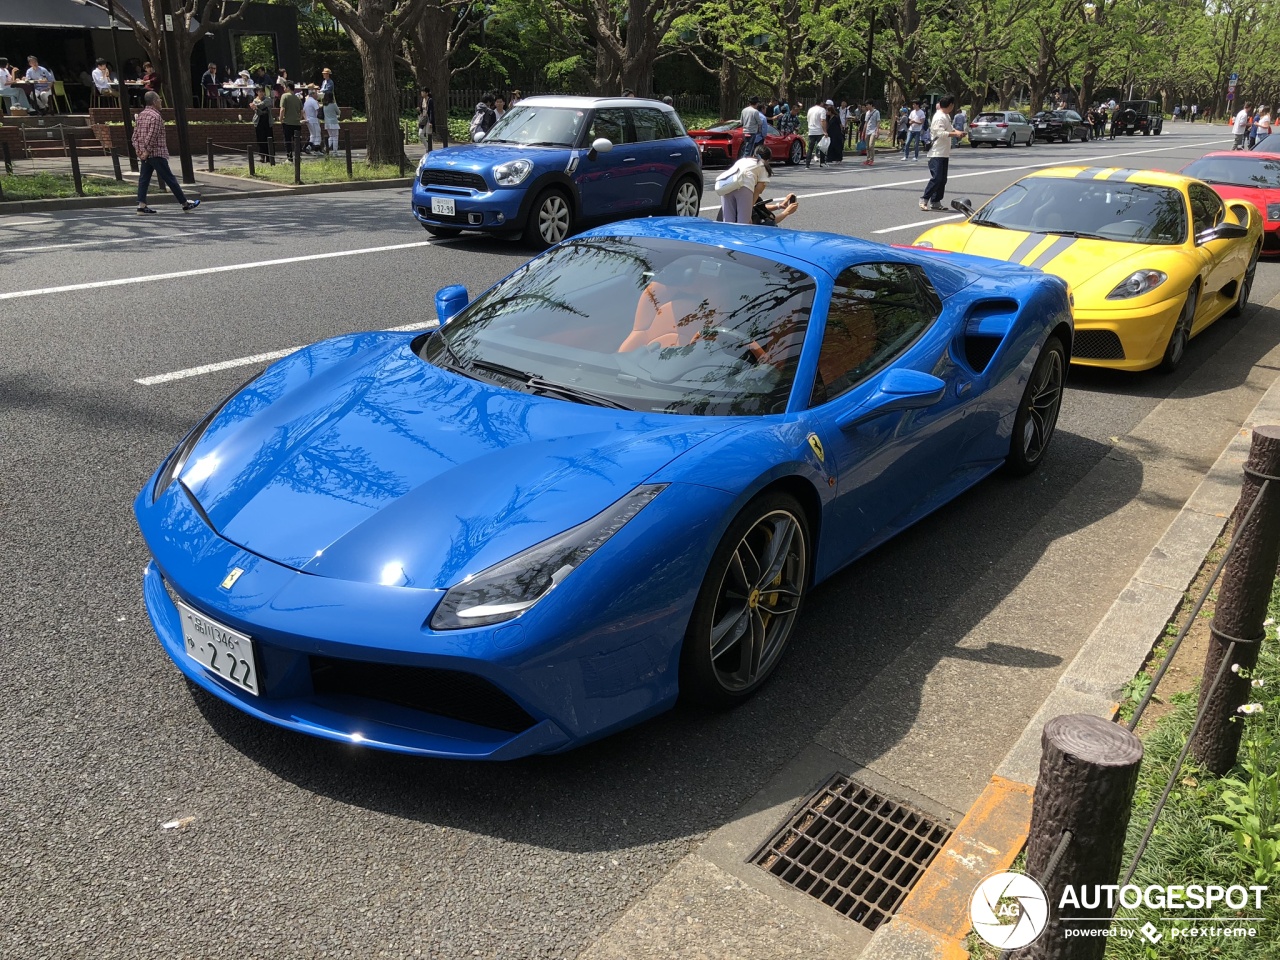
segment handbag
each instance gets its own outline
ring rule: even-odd
[[[714,186],[714,192],[719,196],[723,197],[746,186],[746,171],[741,160],[736,162],[716,179]]]
[[[829,136],[823,135],[817,144],[817,148],[823,155],[827,154],[830,147],[831,141]]]
[[[856,146],[856,153],[861,155],[867,153],[867,141],[864,139],[858,139]]]

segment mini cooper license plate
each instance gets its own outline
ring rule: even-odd
[[[431,202],[431,210],[433,214],[452,217],[456,215],[455,203],[453,199],[449,198],[432,197]]]
[[[254,695],[260,695],[259,675],[253,642],[250,637],[228,628],[180,602],[176,602],[181,621],[185,653],[211,673]]]

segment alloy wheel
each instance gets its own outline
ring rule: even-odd
[[[807,551],[805,527],[790,510],[778,509],[765,514],[750,527],[731,554],[716,597],[709,636],[711,666],[719,686],[729,694],[748,690],[769,673],[785,645],[797,615],[806,581]]]
[[[553,193],[547,196],[540,205],[538,213],[538,229],[541,239],[549,245],[558,243],[566,238],[569,232],[570,213],[568,205],[561,195]]]
[[[699,205],[700,201],[696,185],[692,180],[686,180],[677,186],[674,201],[674,211],[676,216],[689,217],[696,217],[699,213]]]
[[[1062,354],[1056,350],[1046,354],[1046,362],[1037,365],[1028,398],[1028,415],[1023,430],[1022,442],[1025,460],[1029,462],[1037,462],[1043,454],[1053,434],[1060,409],[1065,371]]]

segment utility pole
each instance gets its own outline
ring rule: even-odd
[[[176,81],[180,75],[179,71],[188,67],[178,62],[177,44],[174,35],[175,19],[173,15],[172,0],[160,0],[160,10],[162,22],[156,26],[162,31],[166,70],[166,82],[170,91],[178,140],[183,184],[196,183],[188,136],[185,98],[180,95],[180,86]]]
[[[118,22],[115,15],[114,0],[107,0],[107,11],[109,20],[112,66],[116,72],[123,123],[124,136],[131,170],[136,173],[138,169],[138,161],[132,142],[133,125],[130,107],[124,81],[121,63],[118,51]]]

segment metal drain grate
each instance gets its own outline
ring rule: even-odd
[[[912,887],[950,836],[952,830],[918,811],[879,794],[839,773],[814,793],[795,816],[749,859],[793,886],[873,931],[893,916]]]

